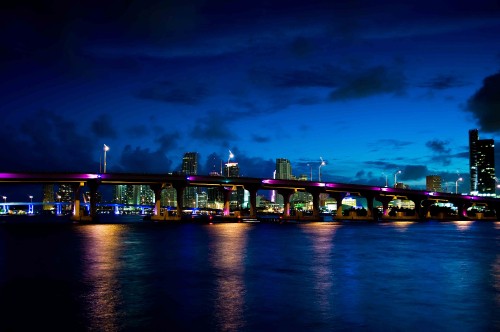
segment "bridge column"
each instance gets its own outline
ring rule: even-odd
[[[151,218],[153,220],[165,220],[167,215],[168,215],[168,211],[165,211],[165,215],[161,216],[161,193],[163,188],[163,184],[153,184],[149,187],[153,190],[154,194],[155,206],[153,214]]]
[[[224,216],[229,216],[230,214],[230,201],[233,188],[234,187],[222,187],[222,191],[224,200],[223,213]]]
[[[342,219],[343,215],[342,204],[343,199],[347,196],[347,193],[345,192],[333,192],[329,193],[331,197],[335,199],[337,203],[337,206],[336,219]]]
[[[362,192],[363,198],[364,196],[367,202],[367,219],[373,219],[373,221],[376,217],[373,212],[374,208],[374,202],[373,202],[375,195],[372,193],[366,192]]]
[[[278,194],[279,194],[283,196],[284,205],[283,212],[283,216],[286,217],[290,217],[290,200],[291,196],[295,193],[295,190],[291,189],[279,189],[277,190]]]
[[[434,204],[434,201],[428,200],[422,200],[419,205],[417,211],[417,204],[415,201],[415,208],[417,212],[419,219],[423,220],[431,217],[429,209],[430,209],[430,206]]]
[[[180,219],[182,216],[183,207],[184,203],[183,204],[184,193],[186,186],[184,185],[177,184],[173,184],[173,188],[174,187],[176,191],[177,201],[176,213],[178,218]]]
[[[73,199],[73,214],[71,218],[73,220],[79,220],[81,219],[80,202],[80,191],[83,186],[83,183],[74,183],[73,185],[72,183]]]
[[[382,203],[383,209],[383,216],[387,217],[389,213],[388,208],[389,203],[395,198],[391,195],[392,196],[385,196],[379,195],[375,197],[377,198],[376,199]]]
[[[245,189],[249,191],[250,205],[250,218],[256,218],[257,216],[257,212],[256,208],[257,202],[256,204],[257,198],[257,192],[259,188],[259,186],[251,186],[247,185],[246,184]]]
[[[467,214],[467,210],[472,204],[461,199],[454,199],[449,201],[457,208],[457,214],[459,218],[468,218]]]
[[[426,214],[424,212],[425,209],[423,209],[422,204],[425,201],[426,197],[427,196],[421,196],[407,195],[408,199],[410,200],[414,203],[415,209],[415,217],[418,219],[424,219]]]
[[[99,185],[100,184],[96,181],[91,180],[87,182],[87,186],[89,187],[90,191],[90,217],[93,222],[97,219],[97,192]]]

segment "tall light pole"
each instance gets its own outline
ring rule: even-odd
[[[381,174],[384,176],[385,176],[385,187],[388,187],[388,175],[384,173]]]
[[[400,174],[401,174],[401,170],[398,170],[394,175],[394,188],[398,187],[397,186],[397,175]]]
[[[227,166],[227,175],[229,178],[229,164],[231,159],[234,158],[234,154],[229,150],[229,154]]]
[[[105,143],[103,147],[104,155],[104,164],[103,173],[106,173],[106,164],[107,166],[106,159],[106,154],[109,149],[109,148]]]
[[[312,181],[313,180],[312,175],[312,165],[310,164],[308,164],[306,165],[310,167],[310,181]]]
[[[458,183],[459,181],[463,181],[463,180],[461,177],[459,178],[455,181],[456,189],[455,195],[456,194],[458,194]]]
[[[6,196],[2,196],[3,200],[4,200],[4,204],[6,204],[6,201],[7,197]]]
[[[321,167],[326,165],[326,164],[322,157],[320,157],[321,162],[319,166],[318,175],[318,182],[321,182]]]

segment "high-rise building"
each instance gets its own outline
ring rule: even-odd
[[[277,158],[276,161],[276,179],[285,179],[287,180],[292,179],[292,171],[291,164],[289,160],[284,158]]]
[[[230,204],[231,208],[236,209],[241,207],[244,200],[244,191],[243,187],[238,187],[234,190],[232,191],[231,196],[231,200]],[[225,164],[224,174],[227,174],[228,177],[239,177],[239,167],[237,162],[229,162]]]
[[[495,176],[494,139],[479,139],[478,129],[474,129],[469,131],[470,174],[471,182],[471,194],[483,196],[495,196],[496,181]]]
[[[426,176],[426,190],[428,191],[437,192],[441,192],[442,190],[442,180],[440,176],[436,175],[428,175],[430,176]]]
[[[197,175],[198,169],[198,152],[188,152],[184,154],[182,165],[182,173],[186,175]],[[195,207],[196,203],[197,187],[186,187],[184,193],[183,202],[185,206]]]
[[[43,210],[51,210],[55,207],[51,204],[47,204],[55,201],[54,190],[54,184],[50,183],[51,184],[44,184],[43,187],[43,196],[42,200],[43,204]]]

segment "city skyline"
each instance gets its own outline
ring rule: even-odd
[[[2,38],[0,110],[5,119],[1,136],[3,156],[0,171],[69,171],[100,172],[105,160],[107,172],[169,173],[182,170],[182,155],[189,151],[199,152],[199,174],[208,174],[227,162],[230,150],[242,176],[271,178],[278,158],[289,159],[295,176],[306,174],[322,181],[382,185],[395,177],[414,188],[424,188],[427,175],[441,175],[444,186],[454,186],[458,176],[464,177],[459,189],[468,193],[470,185],[468,131],[477,128],[483,137],[493,139],[500,129],[498,96],[500,92],[500,7],[495,1],[394,2],[346,2],[316,1],[306,4],[298,1],[185,3],[173,1],[168,3],[153,0],[140,3],[94,5],[54,1],[40,6],[18,3],[2,9]]]

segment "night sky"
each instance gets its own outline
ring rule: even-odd
[[[107,172],[167,173],[179,170],[184,152],[200,153],[200,175],[220,170],[221,160],[226,163],[231,149],[243,176],[272,177],[276,158],[289,158],[294,175],[311,174],[316,181],[321,157],[327,162],[321,169],[322,181],[385,185],[385,174],[392,186],[395,171],[401,170],[398,180],[417,188],[425,186],[425,175],[438,174],[454,188],[457,172],[466,179],[459,190],[469,191],[468,129],[478,128],[481,138],[497,138],[500,131],[500,5],[498,1],[295,1],[159,1],[43,1],[35,3],[20,0],[1,5],[0,21],[1,147],[0,172],[29,171],[99,172],[104,143],[111,148],[107,153]]]

